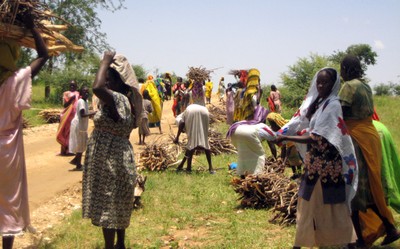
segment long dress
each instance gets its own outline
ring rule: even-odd
[[[16,72],[3,83],[0,87],[0,158],[1,162],[0,167],[0,235],[2,236],[19,234],[30,224],[30,220],[28,200],[27,181],[23,141],[22,122],[22,110],[30,108],[31,96],[31,68],[27,67]]]
[[[153,108],[153,112],[148,115],[149,125],[151,127],[160,127],[161,123],[160,123],[162,116],[162,100],[159,93],[158,89],[154,81],[153,80],[149,80],[141,87],[140,91],[142,95],[144,90],[147,90],[151,99],[152,106]]]
[[[110,229],[124,229],[129,226],[131,214],[133,206],[134,190],[134,184],[136,177],[136,168],[134,158],[133,148],[129,140],[129,136],[133,128],[134,124],[129,102],[126,96],[117,92],[113,92],[113,96],[118,112],[120,116],[120,120],[116,122],[110,117],[110,112],[107,106],[103,106],[100,110],[94,117],[94,123],[95,127],[88,142],[83,170],[83,198],[82,203],[83,218],[90,218],[93,225],[99,226]]]
[[[88,112],[88,103],[87,101],[83,99],[79,99],[77,104],[76,113],[74,118],[71,122],[70,134],[69,145],[69,151],[73,153],[83,153],[85,150],[87,145],[88,135],[88,125],[89,117],[82,117],[81,114],[81,110],[85,110],[84,111],[86,115]]]
[[[56,138],[57,142],[60,143],[63,148],[68,149],[69,145],[69,141],[71,122],[74,117],[75,117],[76,109],[77,102],[79,98],[79,92],[77,91],[72,92],[70,91],[66,91],[63,95],[63,104],[67,102],[74,96],[75,96],[75,101],[65,108],[64,109],[60,115],[60,124],[59,124],[57,133]],[[66,153],[68,152],[67,150]]]
[[[226,90],[226,108],[227,120],[226,122],[229,126],[230,125],[233,123],[234,107],[234,92],[232,90],[228,90],[227,92]]]
[[[187,150],[191,150],[200,147],[206,149],[210,149],[209,144],[208,138],[209,118],[209,113],[207,108],[201,105],[196,104],[192,104],[187,107],[185,111],[177,117],[178,123],[182,120],[185,124],[186,134],[187,134],[188,142],[186,146]]]

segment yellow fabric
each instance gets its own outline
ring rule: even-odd
[[[143,96],[143,90],[147,90],[151,99],[151,103],[153,108],[153,112],[148,115],[148,119],[150,124],[160,122],[162,113],[161,99],[158,93],[158,91],[154,81],[152,80],[147,80],[142,86],[140,92]]]
[[[210,81],[209,81],[205,83],[205,94],[206,98],[211,98],[212,91],[213,87],[213,83]]]
[[[16,63],[20,55],[20,47],[16,42],[7,40],[2,40],[0,43],[0,85],[16,71],[17,69]]]
[[[240,96],[243,89],[242,88],[238,88],[237,91],[234,96],[234,112],[233,121],[235,122],[243,120],[241,118],[242,110],[240,100]]]
[[[385,235],[385,228],[381,220],[376,214],[375,212],[370,209],[367,209],[367,212],[359,212],[360,221],[362,228],[362,234],[366,245],[372,245],[376,240]]]
[[[373,125],[371,117],[361,120],[346,120],[345,122],[351,136],[357,143],[361,149],[368,168],[368,177],[372,196],[377,207],[382,216],[388,219],[390,223],[394,224],[394,217],[386,204],[384,192],[382,185],[381,178],[382,149],[379,135],[375,127]],[[364,239],[368,245],[373,243],[372,239],[375,240],[379,237],[378,233],[380,224],[371,218],[368,218],[364,215],[360,215],[360,223],[365,224],[369,231]],[[363,231],[363,233],[367,233],[367,231]]]
[[[255,109],[253,105],[252,100],[253,96],[258,92],[259,81],[260,79],[259,75],[260,75],[259,71],[256,69],[250,69],[249,71],[246,88],[244,95],[241,101],[242,112],[240,116],[240,120],[248,120],[253,119]]]
[[[271,112],[267,115],[267,119],[272,121],[276,123],[279,127],[283,127],[288,121],[289,120],[284,119],[279,113]]]

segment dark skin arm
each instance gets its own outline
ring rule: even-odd
[[[174,143],[177,144],[179,143],[179,137],[183,130],[185,126],[185,123],[184,122],[180,122],[178,127],[178,131],[175,140],[174,138]]]
[[[276,159],[277,157],[277,151],[274,143],[270,141],[268,141],[268,145],[274,158]]]
[[[316,143],[317,141],[312,139],[311,136],[294,136],[278,135],[276,140],[273,142],[277,143],[281,143],[283,141],[294,141],[292,142],[307,144]]]
[[[64,105],[64,109],[65,108],[72,104],[72,102],[73,104],[76,98],[75,94],[74,96],[73,96],[65,103],[64,103],[63,107]]]
[[[117,110],[112,93],[112,89],[111,91],[106,85],[107,73],[107,71],[112,62],[115,55],[115,52],[108,51],[104,53],[104,56],[101,62],[100,67],[96,75],[95,82],[94,80],[93,87],[93,93],[108,106],[109,105],[111,118],[116,122],[120,119],[120,117]]]
[[[30,30],[34,39],[35,43],[36,50],[38,55],[38,58],[31,62],[30,66],[31,68],[31,77],[34,78],[45,64],[49,58],[47,48],[43,39],[38,31],[35,27],[34,21],[33,17],[31,13],[32,9],[30,9],[30,10],[24,17],[24,23],[26,28]]]
[[[342,106],[342,109],[344,120],[346,116],[347,117],[351,116],[351,107],[347,106]]]
[[[89,112],[86,114],[84,109],[81,109],[80,112],[80,116],[83,117],[88,117],[92,116],[96,114],[96,112]]]

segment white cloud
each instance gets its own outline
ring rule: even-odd
[[[375,40],[374,43],[374,47],[377,49],[382,50],[386,47],[385,46],[381,40]]]

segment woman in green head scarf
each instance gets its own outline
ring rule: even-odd
[[[35,42],[38,58],[33,61],[30,66],[18,70],[16,64],[19,54],[19,46],[15,42],[2,40],[0,42],[0,107],[0,146],[0,201],[1,205],[0,212],[0,234],[2,237],[2,244],[3,248],[8,249],[13,248],[14,236],[21,233],[30,226],[30,220],[28,200],[27,181],[24,152],[23,144],[22,123],[22,110],[30,108],[32,82],[32,78],[37,74],[48,59],[48,55],[46,46],[39,33],[34,26],[33,18],[29,11],[25,15],[24,19],[25,27],[31,32]]]

